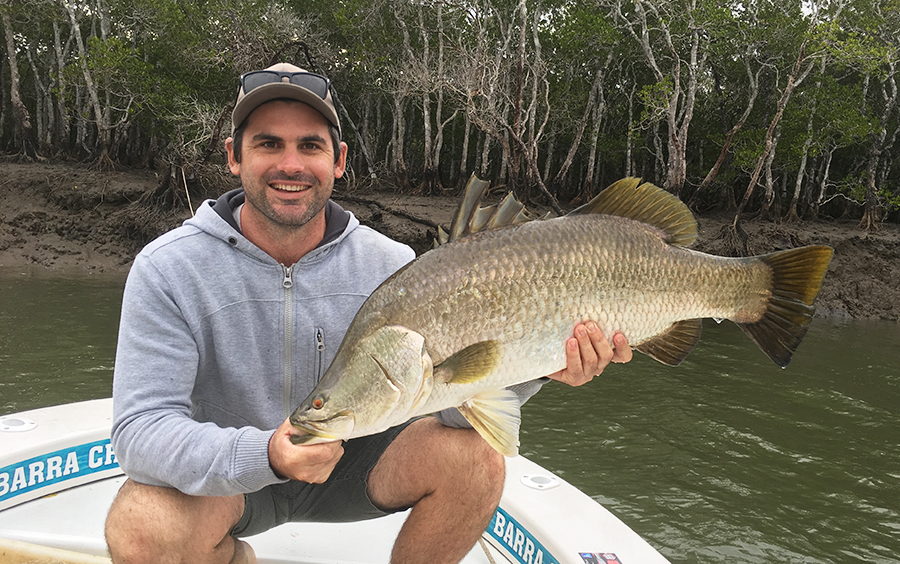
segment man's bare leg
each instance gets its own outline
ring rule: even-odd
[[[447,428],[431,417],[415,422],[402,431],[384,453],[369,475],[368,494],[375,505],[387,509],[413,507],[394,544],[391,560],[392,564],[427,562],[431,564],[459,562],[469,552],[488,525],[499,501],[505,477],[505,463],[502,455],[493,450],[474,430]]]
[[[114,564],[152,563],[157,564],[196,563],[223,564],[255,564],[256,557],[249,545],[232,537],[230,532],[243,513],[244,503],[243,496],[223,497],[201,497],[189,496],[173,489],[145,485],[129,480],[121,488],[110,510],[106,524],[106,538]]]

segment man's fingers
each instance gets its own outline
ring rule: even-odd
[[[597,374],[595,370],[602,362],[607,349],[611,349],[604,335],[595,324],[591,322],[585,325],[580,325],[576,327],[576,335],[581,353],[581,358],[586,372],[593,372],[588,376],[593,376]]]
[[[574,330],[574,336],[566,341],[565,348],[567,367],[559,372],[552,374],[550,378],[575,386],[580,386],[592,380],[594,376],[600,375],[611,362],[621,363],[628,362],[632,359],[632,351],[623,334],[617,332],[610,341],[596,323],[591,322],[577,324]]]
[[[611,362],[620,363],[626,363],[631,361],[633,357],[633,352],[630,346],[628,345],[627,340],[622,333],[616,333],[613,337],[614,351],[614,355]]]
[[[559,373],[557,379],[565,383],[572,385],[578,385],[574,383],[585,378],[582,368],[581,349],[578,337],[567,339],[566,346],[567,368]]]
[[[270,464],[273,470],[278,476],[311,483],[322,483],[328,478],[343,453],[342,441],[334,441],[322,443],[295,445],[290,440],[291,436],[303,433],[292,427],[287,419],[270,439],[268,451]]]

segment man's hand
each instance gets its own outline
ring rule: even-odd
[[[629,362],[632,358],[632,351],[623,334],[617,333],[613,335],[613,346],[596,324],[592,322],[576,325],[573,337],[568,339],[565,345],[567,362],[567,368],[549,376],[550,378],[573,386],[579,386],[588,382],[595,376],[601,374],[609,363],[622,363]]]
[[[307,445],[295,445],[290,440],[290,436],[300,434],[290,423],[287,418],[276,431],[269,442],[268,453],[270,465],[275,473],[281,477],[311,483],[322,483],[327,480],[344,451],[341,441]]]

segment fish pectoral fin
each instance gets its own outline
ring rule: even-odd
[[[502,357],[502,350],[499,340],[489,340],[473,344],[455,353],[433,368],[435,381],[453,384],[468,384],[476,382],[492,374],[499,364]]]
[[[678,322],[674,324],[664,333],[650,340],[635,347],[640,352],[666,365],[675,366],[679,365],[695,347],[700,338],[702,323],[700,319],[692,319]]]
[[[520,414],[520,405],[518,396],[512,391],[504,389],[481,393],[463,403],[458,409],[475,430],[496,450],[505,456],[512,457],[517,455],[519,442]]]

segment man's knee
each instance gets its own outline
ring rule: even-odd
[[[492,448],[472,429],[459,429],[446,427],[433,418],[425,418],[415,422],[404,430],[387,449],[369,476],[369,495],[377,507],[393,509],[415,505],[419,500],[435,494],[475,508],[498,503],[505,477],[505,459]]]
[[[106,539],[113,562],[127,563],[173,561],[198,562],[230,562],[234,550],[233,543],[229,542],[231,529],[240,517],[243,510],[243,498],[212,498],[187,496],[173,489],[144,485],[128,480],[119,491],[110,509],[105,526]]]
[[[475,489],[480,489],[486,505],[492,509],[499,503],[505,481],[505,457],[494,449],[473,430],[472,435],[472,446],[470,450],[470,466],[473,470],[469,478],[469,485],[475,485]]]
[[[473,429],[446,429],[453,435],[443,453],[447,470],[438,484],[440,491],[435,493],[447,502],[451,503],[473,523],[479,523],[478,527],[483,528],[487,526],[500,501],[505,481],[505,457],[496,451]]]
[[[445,427],[435,421],[437,433],[443,436],[444,441],[435,441],[435,445],[443,445],[440,454],[434,457],[441,461],[438,463],[448,471],[444,473],[444,487],[455,496],[460,495],[479,505],[492,510],[499,501],[505,480],[505,458],[488,444],[474,429],[458,429]]]

